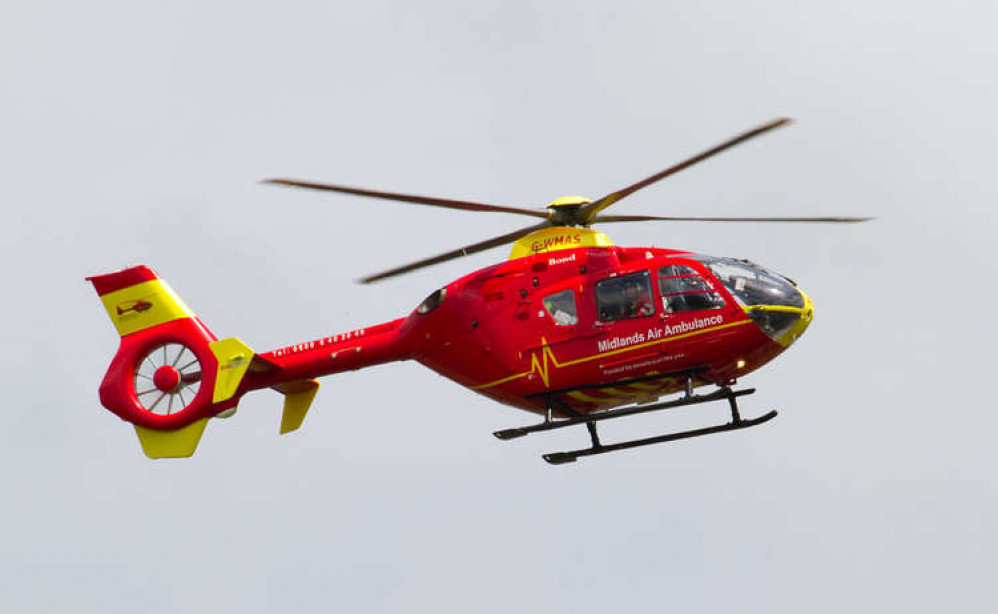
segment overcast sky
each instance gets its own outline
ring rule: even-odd
[[[0,5],[0,188],[3,283],[0,371],[6,420],[0,432],[0,575],[5,611],[646,612],[995,611],[993,576],[998,560],[994,379],[996,322],[983,308],[994,302],[996,63],[995,12],[980,2],[517,2],[90,2],[8,1]],[[746,416],[778,408],[779,418],[758,428],[548,467],[539,454],[586,444],[584,430],[499,442],[490,431],[531,422],[532,416],[487,400],[414,364],[400,363],[326,379],[302,430],[279,438],[281,396],[266,390],[247,396],[232,421],[211,421],[194,459],[152,462],[144,458],[131,428],[100,407],[96,391],[119,340],[85,277],[143,262],[159,270],[219,337],[238,335],[258,352],[406,315],[433,288],[507,256],[501,248],[370,287],[353,283],[363,275],[518,228],[522,220],[268,187],[259,179],[288,176],[503,204],[542,205],[566,193],[598,197],[779,115],[798,121],[631,197],[613,213],[677,215],[874,215],[877,221],[857,226],[650,224],[606,228],[620,245],[656,245],[752,259],[796,279],[816,302],[816,322],[788,353],[742,382],[760,390],[742,404]],[[724,419],[721,407],[650,418],[606,429],[621,438]]]

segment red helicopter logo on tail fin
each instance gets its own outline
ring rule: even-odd
[[[152,307],[152,303],[144,300],[138,300],[134,301],[129,301],[120,305],[116,306],[116,311],[119,316],[126,314],[128,312],[133,311],[137,313],[145,311]]]

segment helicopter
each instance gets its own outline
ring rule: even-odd
[[[776,358],[801,336],[813,320],[814,303],[793,280],[747,260],[711,256],[675,249],[617,246],[593,224],[662,221],[853,223],[870,217],[694,217],[603,214],[606,209],[639,190],[732,147],[791,122],[783,117],[748,131],[655,174],[596,200],[575,196],[559,198],[544,208],[515,207],[380,191],[293,179],[266,179],[263,183],[468,211],[509,213],[541,220],[525,228],[363,278],[362,283],[376,282],[432,265],[512,243],[508,260],[477,270],[434,291],[405,317],[257,354],[237,336],[219,340],[155,271],[143,265],[89,278],[121,338],[119,346],[98,391],[103,406],[133,426],[148,458],[192,457],[210,419],[231,417],[244,394],[268,387],[284,395],[281,434],[300,428],[319,388],[318,377],[411,359],[492,400],[539,415],[539,422],[494,432],[499,440],[511,440],[534,433],[584,425],[591,441],[588,447],[542,455],[551,464],[569,463],[583,457],[757,426],[777,416],[775,410],[750,419],[741,415],[737,399],[755,392],[753,388],[734,389],[738,380]],[[601,440],[598,423],[638,414],[714,402],[727,403],[732,418],[725,423],[616,442]]]

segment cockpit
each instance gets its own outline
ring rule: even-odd
[[[783,345],[790,345],[803,331],[813,318],[813,307],[810,301],[790,279],[771,272],[758,265],[745,260],[699,255],[693,258],[705,265],[765,333]]]
[[[700,255],[694,258],[707,266],[710,270],[742,306],[765,305],[779,305],[798,308],[804,308],[804,298],[791,280],[768,271],[748,261]]]

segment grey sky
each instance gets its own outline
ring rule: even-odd
[[[993,301],[996,105],[994,11],[977,2],[731,3],[628,2],[370,3],[13,2],[0,6],[0,150],[4,292],[0,369],[7,420],[0,432],[0,478],[5,487],[0,537],[4,611],[320,611],[383,612],[809,611],[991,612],[997,539],[993,398],[995,320],[979,310]],[[531,421],[532,417],[477,396],[414,364],[397,364],[326,379],[302,431],[279,438],[280,395],[264,391],[245,397],[234,420],[211,422],[193,460],[150,462],[128,426],[100,407],[96,391],[118,339],[84,277],[143,262],[159,270],[218,336],[237,335],[259,351],[398,317],[446,281],[505,257],[500,249],[366,288],[352,283],[359,276],[516,228],[520,218],[444,211],[257,185],[265,177],[286,176],[506,204],[542,204],[565,194],[603,195],[750,127],[784,114],[798,122],[630,197],[614,213],[696,215],[875,215],[878,221],[855,227],[657,224],[606,227],[617,244],[666,246],[753,259],[795,278],[817,303],[816,321],[796,347],[743,383],[760,389],[744,403],[745,414],[780,409],[778,419],[757,429],[549,467],[538,454],[585,442],[583,431],[499,443],[490,431]],[[683,418],[645,418],[610,430],[621,436],[718,419],[717,409]]]

